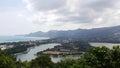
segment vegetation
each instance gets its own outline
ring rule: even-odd
[[[27,51],[27,50],[30,46],[18,45],[15,46],[15,47],[8,49],[4,50],[9,54],[13,54],[22,52]]]
[[[54,63],[50,60],[52,59],[48,56],[40,56],[35,59],[33,59],[33,60],[29,62],[25,61],[26,62],[17,61],[13,58],[8,55],[7,55],[2,51],[0,49],[0,68],[120,68],[120,46],[116,46],[111,49],[108,48],[103,46],[104,47],[94,47],[89,50],[90,51],[84,54],[78,59],[73,59],[69,58],[64,60],[61,60],[61,61],[57,63]]]
[[[50,57],[48,56],[40,56],[35,59],[31,61],[31,63],[30,68],[54,68],[54,63],[52,62]]]
[[[31,47],[38,46],[38,45],[50,43],[48,40],[41,40],[43,41],[39,40],[41,41],[37,40],[35,41],[29,41],[15,42],[10,42],[4,43],[0,43],[0,45],[6,45],[7,47],[12,45],[14,47],[5,49],[5,52],[9,54],[23,53],[27,52],[27,49]]]
[[[88,42],[80,40],[76,40],[74,39],[69,42],[67,43],[61,43],[63,47],[63,48],[68,49],[68,48],[72,50],[76,50],[72,48],[74,48],[75,47],[79,49],[76,51],[80,52],[82,51],[83,52],[87,52],[89,49],[90,48],[92,47]]]
[[[37,53],[38,57],[40,55],[47,55],[45,54],[50,55],[57,55],[55,56],[60,55],[76,55],[74,54],[79,55],[85,52],[88,52],[89,48],[93,47],[87,42],[82,40],[81,40],[70,38],[56,38],[54,39],[50,39],[49,42],[54,43],[60,43],[60,45],[54,47],[54,48],[43,50],[45,51],[41,51]],[[49,53],[50,52],[52,53]]]
[[[14,59],[7,55],[3,52],[2,52],[0,48],[0,68],[16,68],[16,65]]]
[[[59,45],[57,48],[48,49],[54,51],[58,51],[62,48],[63,49],[69,50],[73,52],[73,51],[77,52],[75,51],[80,52],[87,52],[91,46],[90,45],[89,43],[82,40],[75,39],[69,38],[55,38],[56,39],[41,40],[43,41],[39,40],[35,41],[30,41],[16,42],[2,43],[0,43],[0,45],[5,45],[6,47],[5,52],[9,54],[23,53],[27,53],[29,51],[28,48],[41,45],[42,44],[56,43],[60,43],[62,46],[59,48],[58,49]],[[9,46],[13,46],[14,47],[9,48]]]

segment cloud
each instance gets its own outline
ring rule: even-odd
[[[115,5],[120,2],[119,0],[93,0],[93,2],[87,4],[82,8],[87,8],[87,7],[92,9],[96,11],[103,11],[107,9],[112,9],[117,8],[119,7]]]
[[[32,13],[31,16],[27,17],[29,18],[31,22],[35,23],[41,26],[48,27],[50,28],[47,30],[54,29],[62,29],[60,28],[67,29],[72,29],[70,25],[74,25],[74,28],[81,28],[79,27],[88,28],[98,27],[107,26],[120,25],[119,21],[120,15],[120,7],[119,9],[120,4],[120,0],[25,0],[23,1],[27,4],[27,8],[29,11],[30,9]],[[65,28],[66,27],[68,28]]]
[[[47,11],[57,9],[63,6],[65,2],[64,0],[25,0],[23,1],[27,3],[27,8],[32,10],[43,11]]]

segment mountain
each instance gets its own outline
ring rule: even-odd
[[[116,42],[114,43],[120,42],[120,26],[116,26],[112,27],[107,27],[101,28],[87,29],[79,29],[75,30],[61,31],[54,30],[54,31],[45,32],[41,32],[41,31],[33,33],[26,35],[27,36],[31,36],[44,37],[57,38],[61,37],[66,38],[72,38],[81,39],[86,41],[95,42],[114,42],[112,43]]]
[[[47,33],[41,31],[37,31],[39,32],[31,33],[24,36],[26,36],[39,37],[46,37],[46,35]]]

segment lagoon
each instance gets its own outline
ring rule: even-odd
[[[17,55],[17,59],[20,59],[22,61],[30,61],[35,58],[37,57],[36,54],[38,52],[45,50],[49,48],[50,49],[55,47],[53,46],[61,45],[57,43],[51,43],[49,44],[45,44],[33,47],[34,48],[31,48],[29,52],[25,54],[24,53],[20,54]]]
[[[36,46],[31,49],[30,50],[28,53],[24,54],[25,53],[19,54],[17,56],[17,60],[21,59],[19,60],[23,61],[31,61],[31,60],[36,58],[37,57],[36,54],[38,52],[43,51],[49,48],[50,49],[55,47],[53,46],[57,46],[62,44],[56,43],[51,43],[49,44],[45,44],[37,46]],[[52,55],[50,56],[52,61],[55,63],[60,61],[66,58],[72,58],[76,59],[80,57],[80,55],[72,55],[62,56],[58,55],[57,57]]]

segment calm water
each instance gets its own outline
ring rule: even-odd
[[[50,44],[46,44],[38,46],[35,47],[31,49],[28,53],[24,54],[21,54],[17,55],[17,59],[20,59],[22,61],[27,61],[25,60],[29,61],[37,57],[35,54],[38,52],[45,50],[49,48],[55,48],[53,47],[61,44],[58,43],[54,43]],[[64,57],[66,56],[62,57],[64,56],[53,57],[55,56],[50,56],[52,61],[56,63],[57,62],[58,62],[63,59],[68,58],[75,58],[75,59],[81,56],[75,55],[70,55],[68,56]]]
[[[18,36],[0,36],[0,43],[7,42],[12,42],[25,41],[29,41],[32,40],[30,41],[39,40],[50,39],[46,37],[30,37]]]
[[[45,50],[49,48],[54,48],[54,46],[61,45],[57,43],[53,43],[51,44],[46,44],[38,46],[33,47],[35,48],[30,49],[30,51],[29,52],[25,54],[21,54],[17,55],[17,59],[20,59],[21,61],[25,61],[25,60],[29,61],[37,57],[35,54],[38,52]],[[53,60],[54,60],[54,59],[53,58]]]
[[[120,46],[120,42],[119,44],[109,43],[90,43],[91,45],[96,47],[105,46],[111,49],[113,46]]]

